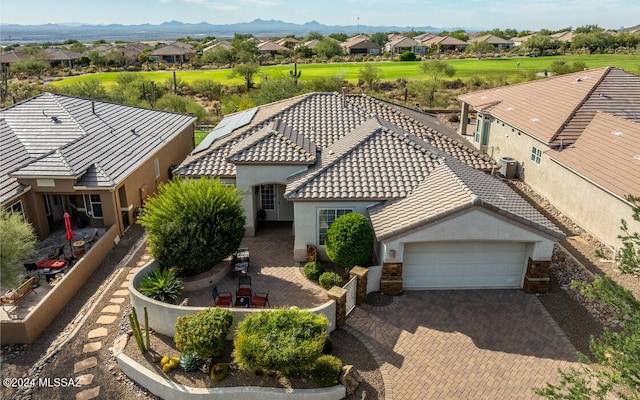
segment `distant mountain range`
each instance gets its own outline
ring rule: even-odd
[[[228,24],[210,24],[205,22],[197,24],[185,23],[177,21],[171,21],[156,25],[149,24],[131,25],[112,24],[108,25],[94,25],[73,23],[67,24],[24,25],[10,24],[0,24],[0,40],[3,45],[14,43],[49,42],[57,42],[73,39],[83,42],[89,42],[102,39],[109,41],[121,40],[132,41],[163,39],[174,39],[190,36],[194,38],[209,36],[222,37],[233,37],[234,33],[253,34],[254,36],[281,37],[289,35],[304,36],[311,32],[318,32],[322,34],[343,33],[350,35],[361,33],[416,31],[439,32],[443,29],[430,26],[414,27],[384,26],[355,25],[339,26],[329,26],[313,21],[302,24],[289,23],[277,20],[263,20],[257,19],[252,22]]]

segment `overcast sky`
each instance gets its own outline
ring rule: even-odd
[[[326,25],[360,25],[415,27],[429,25],[438,28],[460,27],[489,29],[496,28],[508,28],[537,30],[543,28],[556,29],[594,24],[604,28],[616,29],[640,24],[640,1],[635,0],[472,0],[246,0],[22,0],[0,0],[0,22],[21,24],[74,23],[106,24],[117,23],[127,25],[147,23],[156,24],[172,20],[188,23],[207,22],[213,24],[224,24],[251,21],[255,19],[273,19],[302,24],[313,20]]]

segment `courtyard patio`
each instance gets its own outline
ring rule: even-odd
[[[304,275],[302,267],[293,258],[293,243],[294,239],[291,223],[275,222],[262,222],[258,229],[255,237],[243,237],[241,246],[249,249],[250,255],[249,268],[247,274],[251,279],[253,292],[268,292],[269,307],[276,308],[295,306],[301,308],[313,308],[326,303],[328,299],[326,290],[317,284],[308,280]],[[187,298],[188,306],[214,306],[212,291],[215,286],[220,293],[227,292],[232,294],[234,302],[236,298],[236,290],[241,273],[235,274],[231,270],[222,280],[213,283],[204,289],[184,292],[178,302]],[[222,269],[230,265],[231,260],[227,259],[217,265],[214,269]]]

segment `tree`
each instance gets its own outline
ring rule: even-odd
[[[603,31],[596,30],[588,33],[579,33],[574,36],[571,43],[571,47],[573,50],[588,49],[590,53],[598,52],[602,52],[604,49],[612,47],[615,42],[615,39],[613,35]]]
[[[384,46],[388,41],[388,36],[386,33],[382,32],[376,32],[370,36],[370,41],[379,45],[380,47],[384,47]]]
[[[35,76],[39,79],[42,73],[48,68],[49,68],[49,64],[45,61],[36,57],[32,56],[27,58],[19,60],[15,62],[10,65],[10,70],[12,74],[18,75]]]
[[[428,60],[420,63],[420,69],[431,78],[434,83],[439,83],[440,79],[444,76],[452,77],[455,73],[455,68],[446,62],[441,60]]]
[[[586,64],[581,61],[575,61],[572,63],[568,63],[563,60],[554,60],[550,65],[548,69],[551,72],[556,75],[560,75],[586,70]]]
[[[313,48],[314,53],[321,57],[331,58],[331,57],[343,54],[343,50],[337,41],[331,38],[324,38],[318,42],[314,49]]]
[[[64,93],[72,96],[81,97],[97,100],[102,100],[107,101],[111,100],[110,96],[102,85],[101,79],[91,78],[89,79],[75,82],[70,85],[62,87],[61,89]]]
[[[30,255],[35,247],[36,239],[33,228],[30,223],[26,222],[21,213],[15,213],[0,209],[0,289],[5,290],[11,287],[17,287],[21,282],[24,269],[22,264]]]
[[[376,83],[380,81],[382,74],[382,70],[374,65],[373,63],[366,63],[359,71],[359,79],[365,83],[372,89]]]
[[[202,55],[202,61],[206,64],[213,64],[217,66],[224,66],[230,64],[234,61],[234,57],[231,51],[221,47],[217,47],[213,49],[206,52]]]
[[[399,61],[415,61],[417,57],[416,57],[415,53],[414,53],[410,51],[406,51],[399,55]]]
[[[331,261],[348,269],[358,265],[363,265],[369,262],[371,258],[373,246],[373,233],[368,219],[362,214],[351,212],[335,219],[327,231],[325,242],[326,252]]]
[[[310,31],[306,38],[306,41],[316,40],[320,40],[324,39],[324,36],[320,33],[316,31]]]
[[[232,49],[232,53],[237,61],[243,63],[247,63],[252,62],[255,58],[260,53],[256,42],[251,34],[243,34],[235,33],[234,38],[231,43]]]
[[[233,253],[238,247],[244,234],[245,217],[241,202],[241,194],[235,187],[222,184],[218,179],[208,177],[197,179],[174,179],[160,186],[157,194],[147,200],[139,221],[146,231],[151,252],[162,268],[175,267],[179,276],[191,276],[206,271]]]
[[[559,43],[551,38],[549,35],[541,34],[536,34],[523,43],[523,46],[530,49],[538,49],[539,54],[543,54],[545,50],[553,48],[559,48]]]
[[[475,53],[479,59],[483,57],[483,55],[492,52],[496,50],[493,45],[485,41],[476,41],[471,43],[467,46],[466,51],[468,53]]]
[[[192,85],[194,90],[198,93],[206,97],[210,101],[221,100],[224,92],[224,85],[216,82],[212,79],[201,79],[193,81]]]
[[[171,93],[167,93],[161,97],[154,106],[154,108],[172,112],[186,113],[194,115],[199,122],[207,118],[208,114],[204,108],[192,98],[186,97]]]
[[[280,75],[278,76],[264,76],[261,81],[259,88],[254,98],[258,105],[266,104],[296,96],[300,92],[300,88],[296,84],[295,79],[290,76]]]
[[[255,63],[247,63],[245,64],[240,64],[234,67],[231,74],[232,77],[239,76],[245,81],[248,92],[254,86],[253,77],[259,71],[259,66]]]
[[[348,38],[347,34],[343,33],[333,33],[329,35],[327,36],[331,38],[332,38],[339,42],[345,42]]]

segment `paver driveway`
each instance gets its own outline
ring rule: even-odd
[[[577,365],[576,351],[536,297],[517,290],[467,290],[463,291],[405,291],[402,295],[394,297],[391,305],[380,307],[368,305],[356,308],[347,320],[347,329],[367,345],[380,365],[385,382],[386,398],[395,400],[414,399],[525,399],[538,398],[531,389],[548,381],[558,381],[557,369]]]

